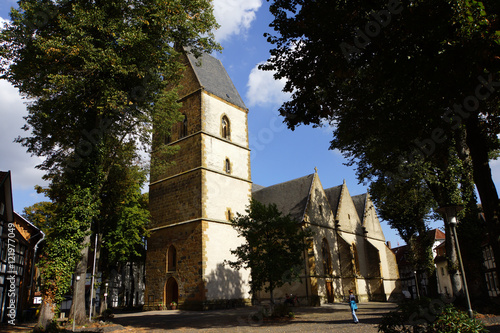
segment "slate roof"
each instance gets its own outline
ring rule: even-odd
[[[339,202],[342,189],[342,184],[338,186],[329,188],[324,190],[329,202],[332,209],[333,215],[335,217],[336,217],[338,209]]]
[[[253,183],[252,182],[252,186],[251,191],[253,192],[258,191],[266,187],[264,187],[264,186]]]
[[[201,86],[208,92],[213,94],[226,101],[244,109],[247,109],[243,101],[228,74],[222,64],[221,61],[204,52],[198,59],[192,54],[188,52],[187,56],[190,63]]]
[[[364,194],[353,196],[351,197],[355,206],[357,212],[361,222],[362,224],[364,220],[364,218],[365,207],[366,203],[367,195],[366,193]]]
[[[275,203],[278,209],[278,210],[285,214],[289,213],[293,218],[301,223],[306,209],[312,183],[314,178],[314,173],[306,176],[271,186],[263,188],[252,193],[253,199],[265,204]]]

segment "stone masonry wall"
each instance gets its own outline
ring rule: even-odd
[[[202,214],[201,201],[202,190],[201,181],[201,170],[197,170],[180,175],[155,184],[150,185],[150,196],[151,228],[154,228],[184,221],[200,218]]]
[[[178,284],[179,303],[180,307],[194,303],[201,303],[205,298],[205,286],[202,278],[204,257],[202,249],[203,225],[201,221],[199,221],[162,229],[152,232],[151,236],[148,241],[148,249],[146,261],[146,292],[147,306],[153,307],[167,298],[165,291],[165,284],[170,277],[175,278]],[[167,250],[172,244],[176,249],[176,271],[167,271]],[[154,304],[150,304],[152,299],[154,299]]]

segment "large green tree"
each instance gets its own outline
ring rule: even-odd
[[[47,268],[52,267],[49,260],[72,266],[76,262],[72,257],[63,262],[58,259],[58,249],[68,249],[67,254],[84,259],[90,233],[102,207],[101,195],[113,166],[117,153],[123,145],[141,143],[149,147],[153,121],[157,130],[167,133],[172,124],[179,120],[176,89],[166,89],[177,85],[183,69],[178,55],[182,47],[188,47],[194,54],[219,48],[211,32],[217,25],[213,16],[211,2],[207,0],[118,0],[114,1],[62,0],[51,1],[39,0],[20,0],[17,7],[11,11],[11,22],[5,26],[0,35],[1,77],[9,81],[29,100],[25,129],[29,135],[17,139],[31,153],[45,158],[39,168],[46,171],[46,178],[50,181],[51,197],[57,205],[58,232],[63,234],[74,229],[76,221],[84,224],[85,232],[74,233],[76,238],[64,244],[65,238],[52,239],[60,242],[59,247],[47,246]],[[43,307],[40,323],[44,327],[52,317],[59,294],[67,289],[68,283],[55,283],[51,278],[67,279],[67,275],[53,274],[47,271]],[[87,202],[88,194],[92,196],[92,208],[84,215],[75,215],[74,211],[80,202]],[[161,146],[152,155],[153,160],[169,150]],[[76,274],[84,277],[86,265],[80,261]],[[74,290],[84,290],[85,279],[81,278]]]
[[[236,260],[227,262],[231,267],[239,269],[241,268],[250,269],[250,285],[252,294],[264,289],[270,293],[271,301],[274,305],[273,291],[286,283],[290,283],[297,279],[304,270],[303,254],[306,248],[306,238],[312,235],[310,229],[305,229],[288,215],[284,216],[277,208],[275,204],[265,205],[253,199],[246,211],[247,215],[238,214],[232,221],[233,227],[237,230],[239,235],[244,238],[245,243],[230,252],[236,256]]]
[[[418,172],[427,183],[439,205],[457,204],[453,199],[457,186],[455,164],[449,161],[459,157],[462,163],[472,162],[472,172],[486,218],[496,257],[500,258],[499,236],[500,232],[498,195],[493,182],[489,165],[489,154],[498,148],[499,114],[500,35],[499,28],[500,3],[494,0],[476,1],[458,0],[376,1],[274,0],[269,7],[275,19],[271,24],[277,34],[267,36],[273,47],[270,58],[261,68],[276,71],[275,78],[286,79],[285,90],[292,93],[291,100],[283,104],[280,110],[290,128],[303,124],[321,125],[326,122],[333,125],[334,138],[330,147],[340,149],[352,164],[357,163],[360,178],[400,177],[404,180]],[[413,163],[424,159],[423,167],[411,168]]]

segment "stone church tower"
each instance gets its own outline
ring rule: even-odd
[[[147,246],[145,306],[153,309],[161,304],[169,305],[173,300],[184,308],[201,309],[210,307],[211,302],[222,299],[229,301],[248,299],[248,272],[233,270],[223,264],[225,259],[232,259],[230,252],[242,243],[229,222],[236,212],[244,213],[251,196],[251,178],[247,118],[248,110],[220,61],[205,54],[199,60],[190,55],[185,56],[186,72],[181,83],[182,89],[179,93],[184,121],[172,130],[171,136],[165,138],[167,143],[179,146],[179,151],[170,159],[175,163],[162,175],[151,180],[150,187],[151,234]]]

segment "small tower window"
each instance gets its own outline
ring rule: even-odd
[[[167,257],[167,271],[169,272],[176,271],[176,260],[177,262],[176,255],[176,248],[172,245],[168,248]]]
[[[222,118],[221,123],[221,134],[222,138],[229,140],[230,140],[230,125],[228,117],[224,115]]]
[[[225,164],[225,172],[229,174],[231,173],[231,164],[229,159],[227,158],[226,157]]]
[[[180,129],[179,138],[183,138],[183,137],[187,136],[188,132],[188,122],[187,117],[184,113],[184,118],[181,124]]]

